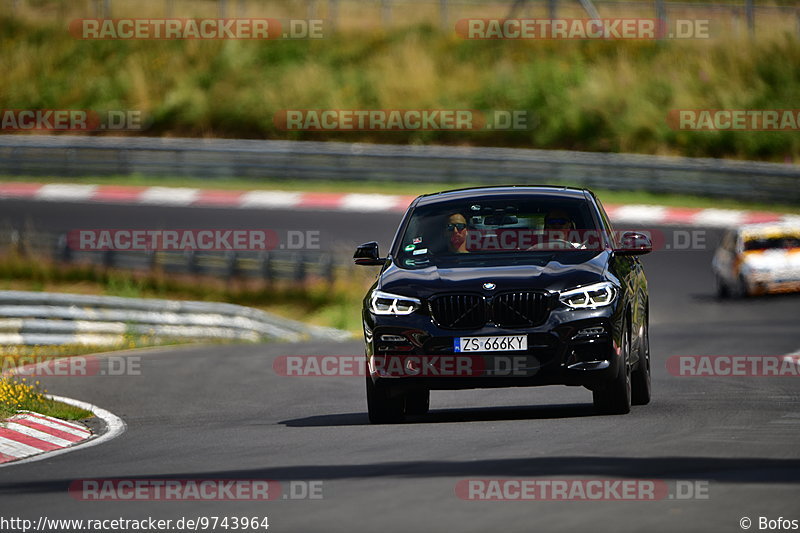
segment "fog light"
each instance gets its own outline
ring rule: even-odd
[[[577,334],[573,336],[573,339],[577,338],[597,336],[601,335],[605,333],[605,328],[601,326],[597,326],[591,327],[580,329]]]
[[[390,342],[405,342],[406,338],[402,336],[398,335],[384,334],[386,335],[381,335],[380,339],[381,341]]]

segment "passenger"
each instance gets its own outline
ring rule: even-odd
[[[575,236],[575,226],[574,222],[568,213],[561,209],[552,209],[545,215],[544,226],[544,233],[542,242],[528,249],[573,249],[581,245],[571,242]]]

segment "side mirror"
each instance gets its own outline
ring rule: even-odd
[[[618,255],[627,256],[643,255],[652,252],[652,243],[649,237],[643,233],[629,231],[622,234],[620,247],[614,250]]]
[[[358,246],[353,256],[355,265],[374,266],[383,265],[387,258],[379,258],[379,247],[377,241],[370,241],[372,242],[365,243]]]

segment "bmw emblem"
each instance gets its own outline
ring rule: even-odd
[[[487,282],[483,284],[483,288],[486,290],[493,290],[496,288],[496,284],[491,282]]]

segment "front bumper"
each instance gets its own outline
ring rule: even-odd
[[[435,325],[428,315],[420,313],[402,316],[377,316],[365,311],[363,315],[368,368],[375,385],[390,387],[399,391],[422,388],[442,390],[550,385],[557,384],[599,388],[618,375],[622,313],[613,305],[596,309],[554,309],[542,325],[528,328],[501,328],[488,324],[478,329],[464,330],[443,329]],[[455,337],[500,336],[524,334],[527,338],[527,349],[522,351],[456,353],[454,346]]]

